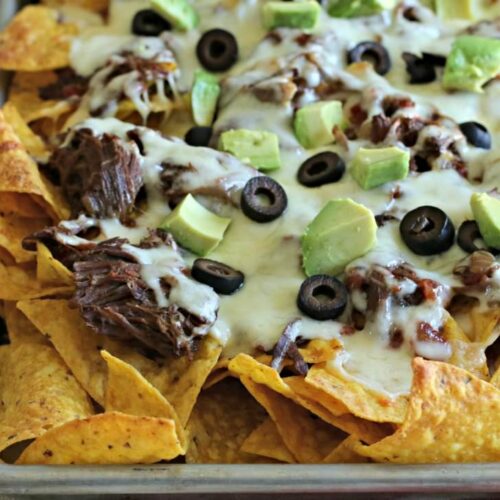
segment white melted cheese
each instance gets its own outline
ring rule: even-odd
[[[408,85],[401,51],[448,54],[454,38],[467,26],[462,22],[441,23],[432,12],[413,1],[404,4],[416,6],[425,23],[409,22],[398,13],[349,20],[333,19],[323,13],[316,33],[318,40],[310,47],[325,74],[343,81],[351,90],[361,93],[371,116],[380,112],[384,95],[409,95],[416,104],[415,108],[400,111],[401,115],[430,114],[434,107],[457,122],[474,120],[485,124],[491,130],[494,145],[491,152],[471,148],[462,140],[460,151],[474,177],[483,177],[483,184],[472,184],[453,170],[431,171],[368,191],[362,191],[347,172],[340,182],[313,189],[304,188],[296,180],[297,170],[303,161],[318,151],[336,151],[348,162],[358,148],[367,144],[364,140],[350,141],[347,151],[337,144],[314,151],[303,151],[292,132],[292,106],[261,102],[244,89],[267,78],[286,67],[303,49],[293,42],[296,32],[284,30],[283,43],[275,44],[268,40],[257,45],[265,33],[260,21],[261,2],[257,0],[206,0],[192,3],[201,13],[201,26],[187,33],[173,32],[163,36],[180,65],[179,90],[188,92],[196,67],[195,47],[201,33],[207,29],[221,27],[233,31],[240,45],[240,61],[226,77],[215,132],[239,127],[272,131],[279,135],[283,167],[271,175],[286,189],[289,207],[282,217],[269,224],[254,224],[235,208],[218,206],[233,219],[223,241],[210,256],[245,273],[245,286],[233,296],[221,296],[219,314],[213,331],[227,340],[225,352],[228,356],[241,352],[252,352],[255,348],[272,349],[287,324],[298,318],[297,334],[304,338],[336,338],[342,340],[345,349],[334,362],[345,374],[376,390],[392,395],[409,392],[411,381],[412,340],[420,354],[433,359],[447,359],[450,354],[448,345],[417,342],[415,338],[416,324],[423,320],[438,329],[446,316],[442,300],[448,288],[459,284],[452,270],[465,255],[456,244],[445,254],[429,257],[416,256],[401,241],[398,224],[390,223],[379,229],[377,243],[371,252],[354,262],[350,266],[387,265],[407,261],[416,269],[419,276],[430,278],[442,284],[444,292],[433,305],[392,308],[380,319],[386,324],[369,323],[363,331],[343,336],[341,321],[318,322],[302,316],[296,305],[297,292],[304,278],[300,257],[300,238],[305,228],[327,202],[334,198],[349,197],[365,205],[376,214],[389,210],[400,217],[413,208],[428,204],[440,207],[448,214],[457,228],[464,220],[472,218],[468,202],[473,192],[490,190],[500,185],[500,159],[496,132],[500,131],[500,114],[496,105],[500,91],[500,82],[489,84],[483,94],[442,91],[440,80],[426,85]],[[105,237],[125,236],[134,244],[147,234],[147,227],[157,227],[168,212],[159,187],[160,164],[193,165],[196,171],[182,175],[187,190],[196,190],[218,179],[237,194],[246,181],[255,173],[233,158],[210,149],[188,147],[179,141],[163,138],[156,132],[141,129],[140,134],[146,153],[141,159],[149,200],[148,210],[139,218],[135,228],[126,228],[115,220],[100,221]],[[148,4],[146,0],[112,0],[108,28],[90,28],[73,47],[73,65],[81,74],[91,74],[111,55],[130,42],[130,24],[134,13]],[[345,51],[359,42],[379,38],[391,54],[393,69],[383,78],[373,73],[354,75],[345,71]],[[169,256],[141,253],[145,279],[162,300],[157,281],[168,266]],[[111,119],[85,121],[95,134],[113,133],[125,139],[127,132],[136,127]],[[194,292],[180,280],[180,285],[170,300],[200,308],[205,291]],[[390,349],[387,344],[388,324],[394,321],[405,325],[405,342],[399,349]],[[309,84],[314,85],[321,79],[316,66],[304,63],[301,70]],[[443,128],[428,127],[424,133],[429,136],[445,133]],[[411,293],[413,282],[404,282],[402,292]],[[391,193],[397,185],[403,195],[395,200]],[[362,306],[365,298],[359,294],[352,299]],[[305,93],[303,103],[315,97]]]

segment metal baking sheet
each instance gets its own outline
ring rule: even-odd
[[[124,495],[137,497],[190,494],[195,499],[201,494],[214,495],[269,495],[290,494],[299,495],[303,498],[315,498],[319,495],[335,495],[341,498],[347,493],[354,494],[370,493],[372,497],[387,496],[398,498],[402,494],[420,498],[425,494],[426,498],[494,498],[500,491],[500,463],[494,464],[478,464],[407,466],[373,464],[317,465],[192,465],[172,464],[144,466],[24,466],[0,465],[0,500],[19,495],[43,495],[47,498],[62,494],[66,498],[75,495]],[[0,0],[0,27],[4,25],[17,9],[17,0]],[[7,89],[8,74],[0,74],[0,103]]]

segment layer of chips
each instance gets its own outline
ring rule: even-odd
[[[36,273],[36,277],[39,282],[46,286],[67,286],[73,288],[74,286],[74,282],[72,272],[67,269],[63,264],[54,258],[48,248],[43,243],[37,242],[37,252],[36,256],[37,262]]]
[[[35,343],[49,346],[51,345],[47,337],[45,337],[21,311],[17,307],[15,302],[4,302],[4,316],[8,332],[10,344],[13,346],[26,343]]]

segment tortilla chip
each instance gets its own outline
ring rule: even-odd
[[[0,214],[0,246],[11,256],[11,262],[23,263],[33,261],[35,257],[34,253],[24,250],[22,246],[22,240],[27,236],[49,225],[50,221],[47,219],[30,219],[9,215],[4,215]]]
[[[295,459],[284,443],[279,433],[275,424],[271,418],[267,417],[262,424],[261,424],[246,438],[241,447],[241,451],[252,454],[274,459],[280,462],[291,463],[295,463]]]
[[[14,215],[27,218],[40,218],[40,205],[36,203],[30,195],[17,193],[0,192],[0,213],[4,215]]]
[[[343,347],[340,341],[336,339],[328,341],[321,339],[312,339],[305,348],[300,348],[299,351],[306,363],[313,364],[330,361],[335,358],[338,353],[342,351]]]
[[[131,415],[166,418],[174,421],[178,437],[184,454],[186,447],[186,438],[183,427],[174,408],[149,381],[144,378],[134,367],[104,351],[100,352],[107,364],[108,373],[105,396],[105,411],[117,411]]]
[[[0,68],[5,70],[24,71],[39,71],[65,67],[70,64],[70,53],[71,39],[77,34],[78,30],[76,26],[71,24],[64,24],[59,22],[59,15],[57,11],[43,6],[27,6],[19,12],[0,35]]]
[[[492,384],[499,389],[500,389],[500,367],[498,367],[496,371],[493,375],[490,381],[491,385]]]
[[[48,285],[64,285],[70,287],[74,287],[74,281],[72,272],[68,269],[59,261],[53,257],[49,249],[43,244],[43,243],[37,242],[37,267],[36,274],[38,282]]]
[[[401,423],[404,419],[407,407],[407,399],[402,396],[392,399],[383,395],[369,390],[355,380],[347,379],[339,372],[330,367],[326,368],[324,364],[319,364],[312,367],[309,371],[306,377],[306,381],[311,385],[323,391],[334,399],[343,403],[353,415],[368,420],[376,422],[382,422]]]
[[[415,463],[466,462],[492,462],[500,460],[500,390],[492,385],[473,376],[466,371],[447,363],[427,361],[417,357],[413,363],[414,375],[409,407],[404,423],[394,434],[371,446],[355,445],[355,451],[379,462]]]
[[[159,418],[133,416],[115,412],[96,415],[82,420],[74,420],[52,430],[36,440],[22,453],[17,463],[22,464],[148,464],[175,458],[182,452],[175,430],[175,424],[172,420]]]
[[[41,207],[45,207],[48,215],[55,219],[60,218],[64,219],[69,217],[69,210],[56,188],[50,185],[41,175],[36,164],[28,154],[23,145],[6,119],[4,114],[0,111],[0,192],[12,193],[29,194]],[[39,210],[38,217],[41,215]]]
[[[40,162],[45,162],[48,160],[50,153],[41,138],[32,131],[22,117],[13,103],[7,102],[2,109],[6,120],[12,127],[15,133],[19,138],[27,150],[30,155]]]
[[[229,361],[231,361],[227,358],[219,360],[216,364],[207,378],[203,386],[203,390],[205,390],[220,382],[230,376],[232,376],[228,369]]]
[[[186,456],[186,463],[252,463],[265,461],[260,458],[241,451],[241,446],[247,437],[266,417],[265,412],[255,400],[245,390],[237,380],[228,379],[201,393],[197,401],[188,424],[188,432],[190,436],[190,444]]]
[[[360,455],[353,450],[354,446],[359,442],[355,436],[350,436],[340,443],[337,447],[333,449],[331,453],[324,458],[323,463],[329,464],[350,463],[364,463],[369,462],[369,459]]]
[[[274,422],[283,441],[298,463],[320,463],[327,454],[346,437],[345,433],[329,425],[289,399],[273,391],[264,385],[255,383],[250,377],[242,376],[241,381],[247,389],[266,410]]]
[[[42,344],[47,346],[51,345],[47,338],[36,328],[16,306],[16,302],[5,302],[4,304],[5,320],[7,327],[10,344],[14,346],[21,344],[28,343]]]
[[[69,6],[78,7],[96,12],[103,12],[108,9],[110,0],[42,0],[42,4],[44,4],[50,7],[55,8],[63,6]]]
[[[0,413],[0,451],[15,443],[40,436],[50,429],[71,420],[86,417],[93,414],[93,408],[87,395],[69,372],[67,367],[52,347],[28,343],[24,344],[4,346],[0,348]]]
[[[56,295],[63,296],[71,293],[71,289],[63,286],[55,287],[44,287],[41,283],[37,282],[34,271],[32,269],[19,266],[5,266],[0,261],[0,283],[9,285],[0,287],[0,300],[13,301],[35,298],[52,296]]]
[[[500,335],[500,307],[489,311],[473,310],[471,314],[472,318],[474,336],[474,340],[488,346],[492,344]]]

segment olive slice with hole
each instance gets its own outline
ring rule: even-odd
[[[406,65],[406,70],[410,76],[409,83],[412,84],[424,84],[433,82],[436,78],[436,72],[433,64],[424,58],[421,58],[409,52],[403,52],[402,57]]]
[[[445,252],[453,245],[455,236],[455,229],[453,224],[445,212],[438,208],[433,206],[421,206],[407,213],[402,220],[400,226],[400,233],[402,238],[405,243],[415,254],[427,256]]]
[[[487,248],[482,238],[478,224],[473,220],[468,220],[463,222],[459,228],[457,236],[457,242],[461,249],[468,253],[471,253],[482,250],[486,250],[495,255],[499,253],[498,249]],[[483,241],[483,246],[478,246],[475,242],[478,241]]]
[[[286,209],[288,204],[287,194],[281,185],[271,178],[266,176],[258,176],[249,180],[242,191],[241,200],[241,207],[244,214],[253,221],[260,223],[266,223],[274,220],[281,216]]]
[[[220,72],[230,69],[236,62],[238,58],[239,52],[237,40],[232,33],[222,29],[214,29],[204,33],[197,44],[196,51],[197,56],[200,63],[207,71]]]
[[[216,293],[226,295],[232,294],[243,286],[245,277],[243,273],[223,263],[208,259],[200,258],[195,260],[191,272],[192,277],[197,281],[213,288]]]
[[[477,122],[470,121],[459,124],[460,129],[466,138],[468,143],[478,148],[487,149],[491,149],[491,136],[489,132],[486,127],[481,124]]]
[[[379,43],[370,41],[365,41],[356,45],[355,47],[348,51],[348,64],[355,62],[366,61],[372,63],[376,72],[381,75],[388,73],[392,65],[390,56],[386,48]]]
[[[134,17],[132,23],[132,32],[137,35],[142,36],[159,36],[162,32],[171,30],[172,28],[171,24],[165,19],[151,9],[145,9],[137,12]]]
[[[300,288],[297,300],[297,306],[304,314],[312,318],[321,321],[337,319],[344,311],[347,304],[348,296],[346,286],[339,280],[333,276],[325,275],[316,275],[310,277],[303,282]]]
[[[185,138],[185,142],[189,145],[199,147],[208,147],[213,133],[212,127],[206,126],[194,126],[186,133]]]
[[[306,160],[301,166],[297,175],[298,181],[303,185],[307,187],[318,187],[330,183],[338,182],[344,174],[346,169],[345,163],[341,157],[335,152],[322,152]]]

